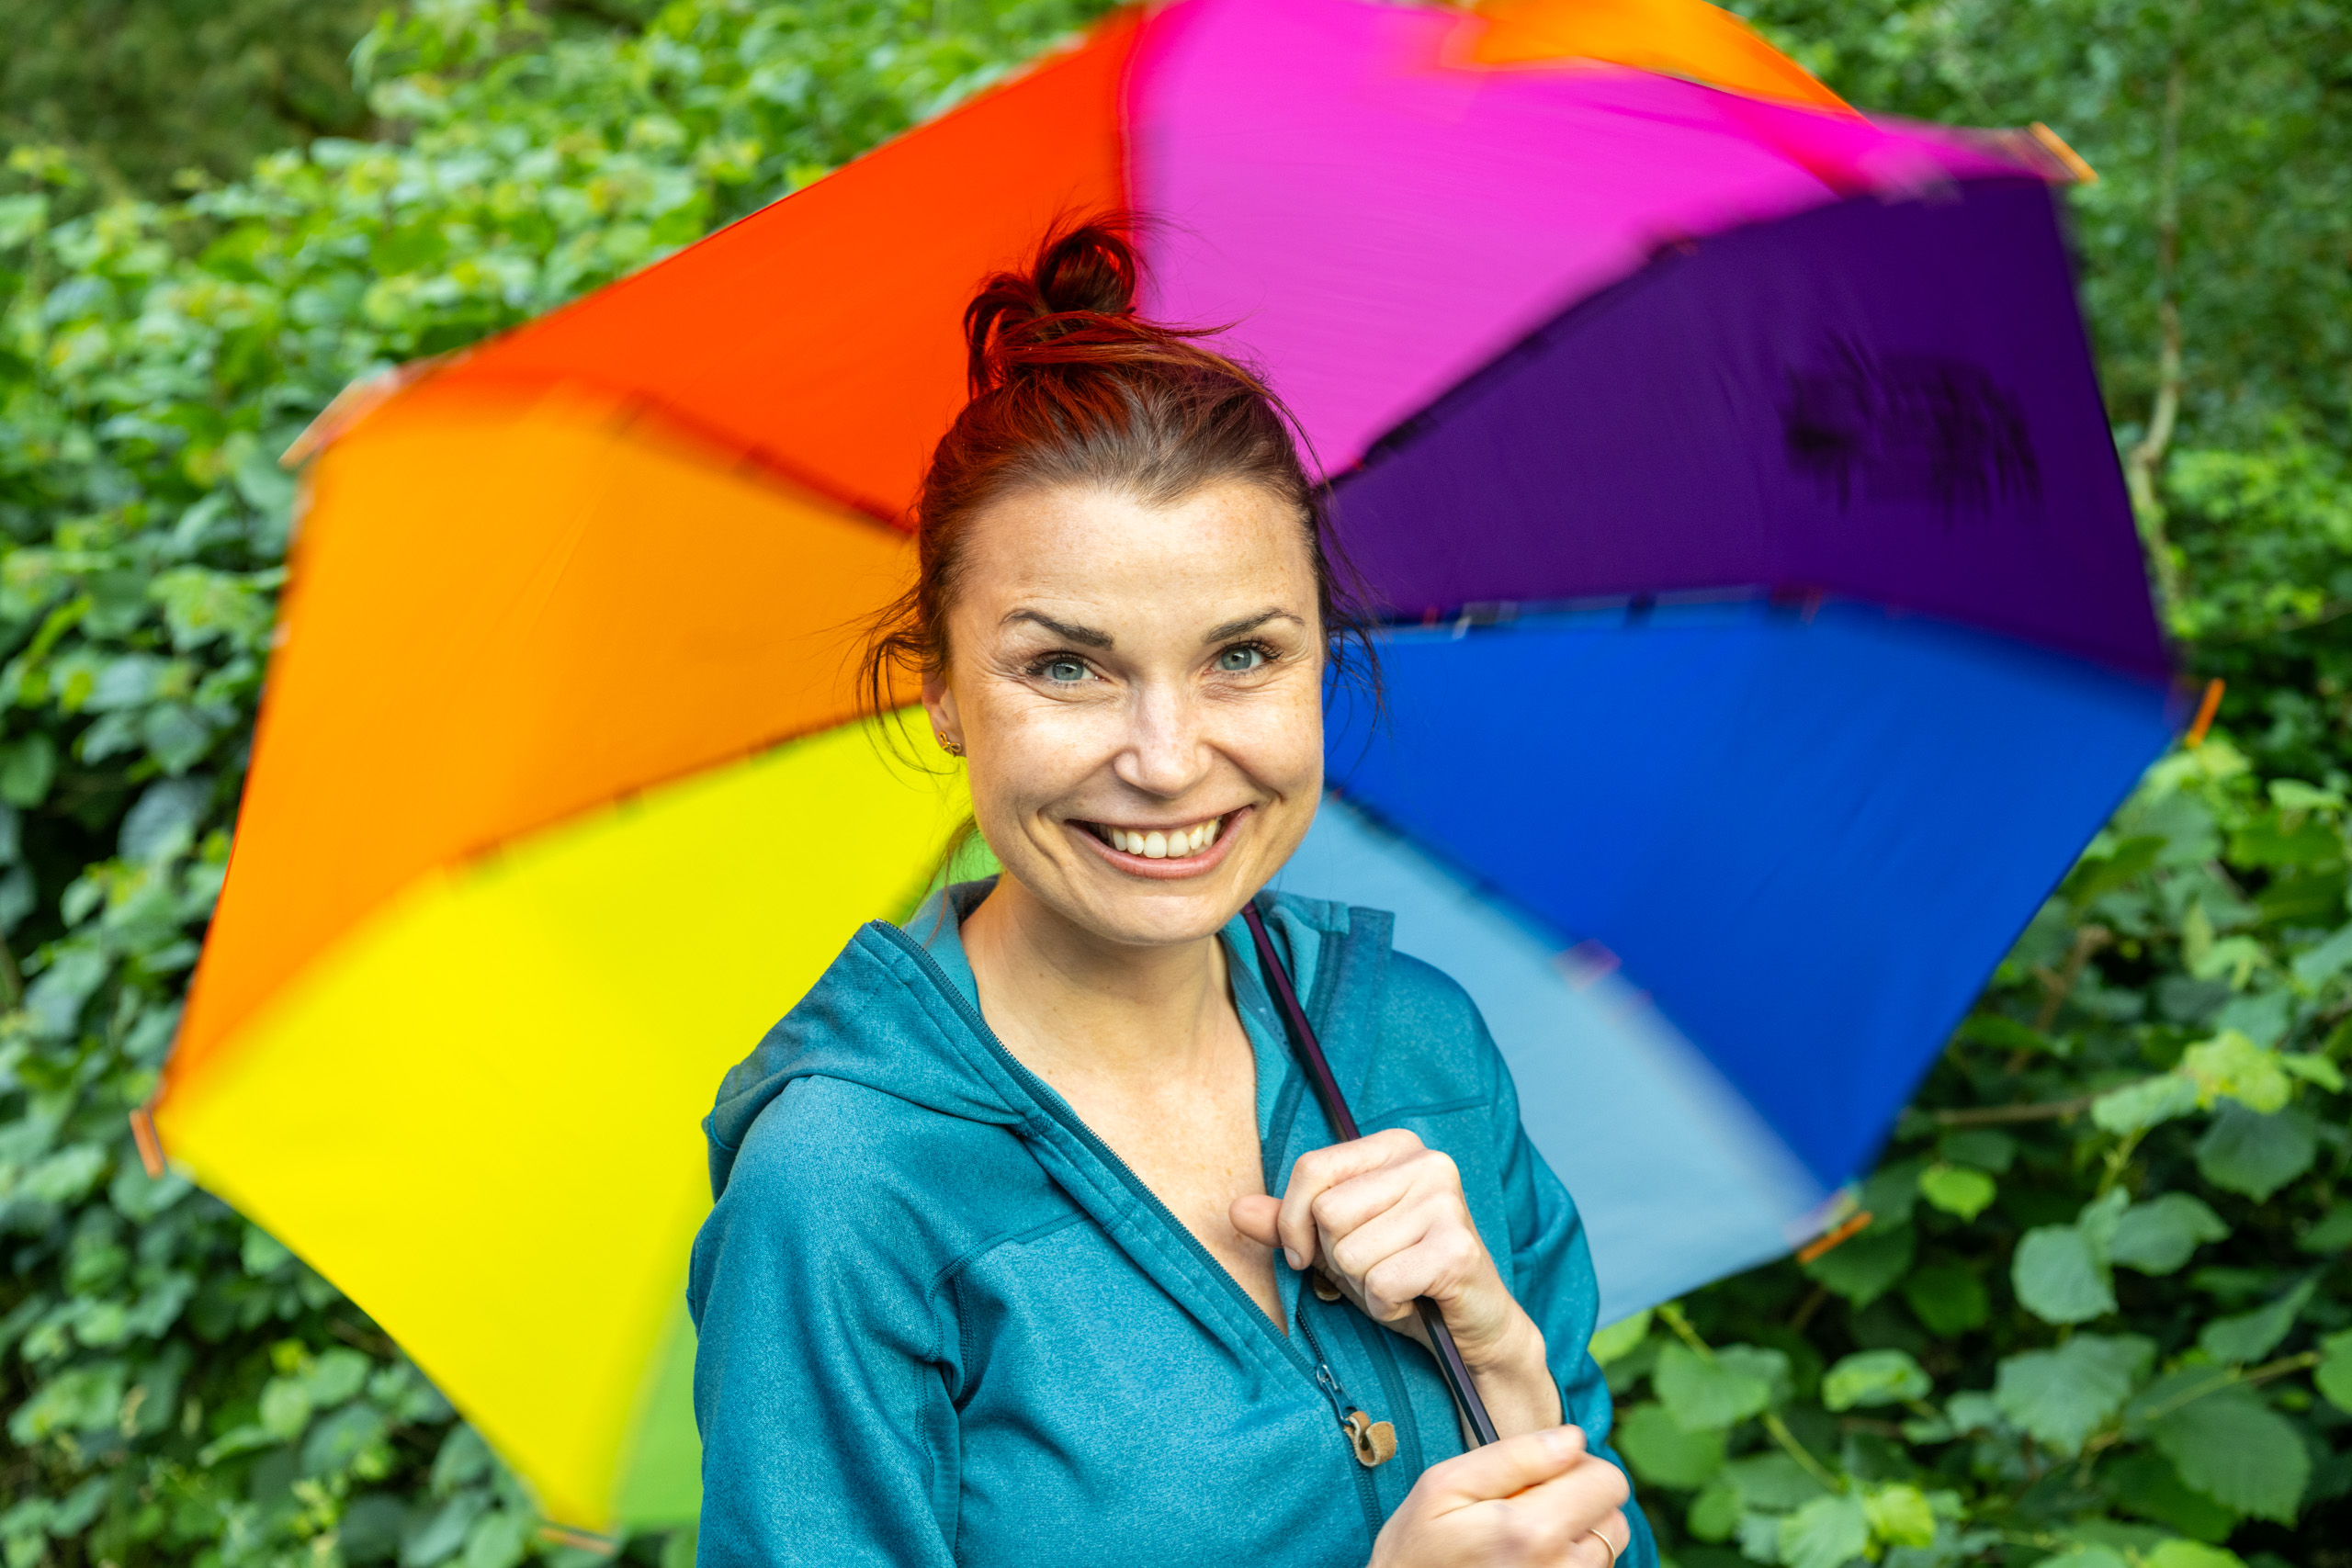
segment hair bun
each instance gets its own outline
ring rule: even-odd
[[[1039,302],[1048,313],[1086,313],[1109,316],[1133,314],[1140,268],[1132,243],[1121,228],[1098,220],[1047,238],[1034,266],[1033,280]]]
[[[992,274],[982,285],[965,312],[970,389],[976,399],[1025,372],[1046,367],[1132,358],[1138,348],[1159,349],[1187,334],[1154,326],[1135,315],[1141,267],[1125,219],[1105,218],[1048,231],[1027,271]]]

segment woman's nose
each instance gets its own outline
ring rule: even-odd
[[[1130,713],[1129,733],[1114,770],[1124,782],[1145,793],[1168,797],[1179,795],[1200,780],[1207,766],[1198,701],[1188,693],[1161,687],[1148,687],[1139,693]]]

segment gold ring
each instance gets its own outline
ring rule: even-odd
[[[1609,1552],[1611,1568],[1614,1568],[1623,1548],[1612,1543],[1603,1530],[1597,1527],[1587,1531],[1588,1534],[1600,1540]],[[1627,1544],[1630,1545],[1630,1531]]]

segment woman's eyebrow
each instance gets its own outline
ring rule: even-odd
[[[1001,626],[1024,621],[1037,625],[1067,641],[1091,648],[1108,649],[1114,647],[1114,639],[1111,634],[1092,628],[1058,622],[1035,610],[1017,609],[1003,616]]]
[[[1301,617],[1278,606],[1228,622],[1213,628],[1204,636],[1203,644],[1212,644],[1244,635],[1274,619],[1287,619],[1304,627],[1305,622]]]

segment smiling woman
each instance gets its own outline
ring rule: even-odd
[[[1473,1005],[1444,976],[1388,948],[1386,914],[1262,891],[1306,834],[1322,793],[1323,698],[1336,674],[1374,670],[1364,625],[1340,591],[1322,505],[1274,397],[1243,367],[1135,313],[1135,255],[1114,225],[1049,234],[1029,271],[989,278],[966,313],[973,398],[934,454],[919,503],[920,581],[877,629],[866,673],[878,711],[897,665],[918,674],[937,739],[967,764],[976,823],[1004,872],[936,895],[905,928],[870,925],[723,1087],[709,1126],[718,1202],[694,1253],[706,1563],[1101,1563],[1142,1549],[1161,1561],[1293,1564],[1649,1564],[1656,1552],[1607,1441],[1609,1394],[1587,1351],[1597,1295],[1575,1205],[1521,1133],[1511,1083]],[[1306,1089],[1240,913],[1254,904],[1369,1134],[1338,1143]],[[1500,1439],[1471,1451],[1413,1303],[1433,1302]]]

